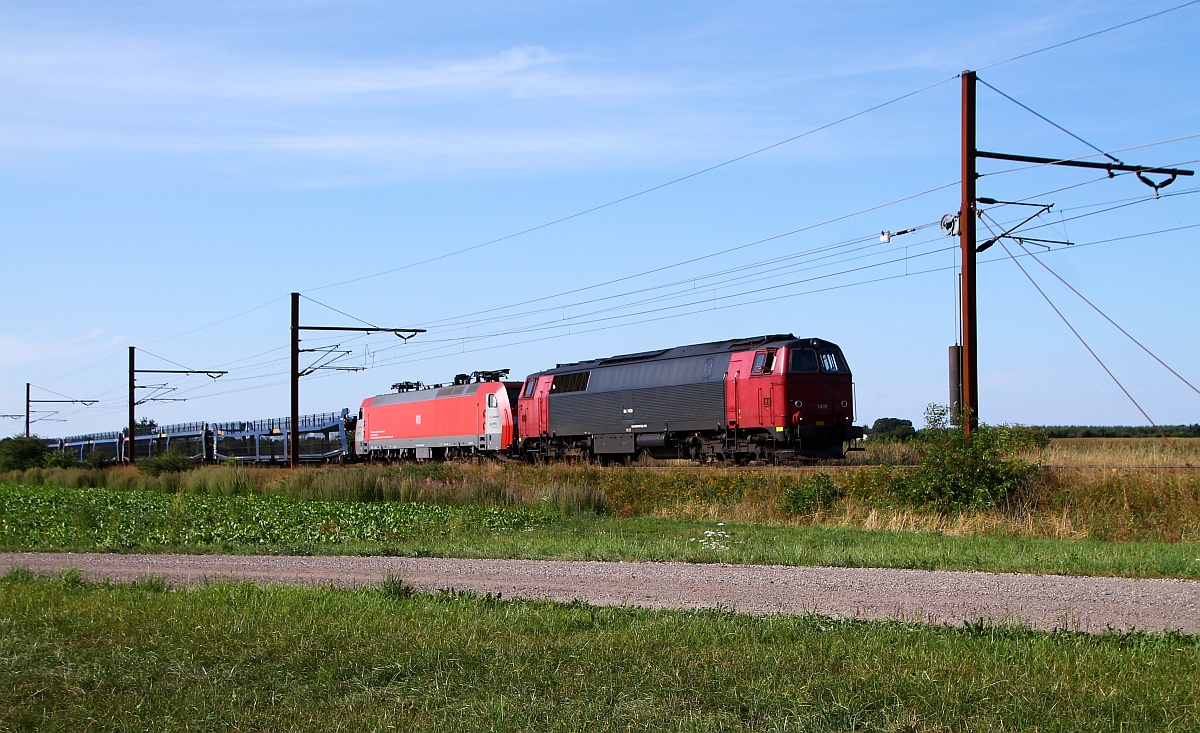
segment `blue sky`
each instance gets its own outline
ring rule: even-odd
[[[402,380],[447,381],[459,372],[509,367],[517,378],[557,363],[707,340],[789,331],[841,343],[855,376],[860,424],[888,415],[919,420],[926,404],[947,401],[946,348],[957,340],[954,241],[931,225],[958,208],[960,73],[964,68],[1094,145],[1130,163],[1197,168],[1200,150],[1195,77],[1200,68],[1200,3],[1017,60],[1019,56],[1177,6],[1182,2],[844,3],[729,3],[55,2],[0,2],[0,291],[6,317],[0,327],[0,413],[23,414],[25,382],[34,383],[34,399],[99,398],[90,409],[66,405],[34,426],[44,436],[119,429],[124,422],[127,346],[138,346],[144,368],[228,369],[227,377],[159,380],[186,402],[153,402],[138,409],[162,423],[273,417],[287,414],[288,292],[302,291],[305,324],[427,327],[405,346],[391,336],[309,335],[304,345],[348,351],[337,364],[364,371],[322,371],[302,381],[301,410],[312,413],[350,407]],[[1200,270],[1199,181],[1181,177],[1158,198],[1132,176],[982,162],[979,196],[1055,204],[1028,236],[1071,241],[1019,260],[1155,423],[1200,422],[1200,397],[1119,333],[1054,277],[1065,280],[1193,384],[1200,384],[1196,279]],[[1141,415],[998,245],[980,257],[981,415],[986,421],[1049,424],[1146,424]],[[1095,151],[980,85],[979,148],[1071,158]],[[1024,212],[995,206],[992,226],[1007,226]],[[925,227],[882,244],[878,232]]]

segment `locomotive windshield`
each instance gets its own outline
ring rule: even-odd
[[[835,350],[824,350],[820,352],[820,358],[822,370],[826,372],[844,372],[848,371],[842,358],[840,353]]]
[[[807,348],[792,348],[790,355],[789,371],[792,373],[805,373],[818,371],[818,362],[815,350]]]
[[[841,355],[837,350],[829,349],[818,351],[811,348],[793,348],[790,353],[789,362],[789,373],[810,373],[821,371],[832,373],[838,373],[849,372]]]

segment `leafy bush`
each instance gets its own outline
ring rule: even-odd
[[[78,467],[80,463],[77,458],[71,454],[52,450],[46,452],[43,458],[42,467],[49,468],[71,468]]]
[[[103,469],[109,462],[103,453],[94,450],[87,453],[83,461],[83,465],[92,469]]]
[[[42,466],[49,449],[41,439],[35,436],[18,436],[0,440],[0,471],[17,471]]]
[[[196,463],[188,456],[173,451],[162,455],[139,460],[137,464],[138,468],[151,476],[158,476],[165,473],[181,473],[196,467]]]
[[[783,504],[784,510],[791,513],[810,514],[819,510],[831,508],[845,493],[843,489],[835,484],[829,474],[824,472],[815,472],[804,481],[785,486]]]
[[[969,508],[993,507],[1007,499],[1029,479],[1035,466],[1017,455],[1020,450],[1036,446],[1039,432],[1019,426],[994,426],[980,425],[968,435],[948,421],[949,407],[930,404],[926,410],[926,428],[918,433],[917,442],[920,464],[912,471],[894,473],[889,483],[889,491],[895,498],[915,507],[943,512]]]

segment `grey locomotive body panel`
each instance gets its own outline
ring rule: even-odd
[[[725,377],[732,354],[727,351],[672,358],[649,357],[645,360],[558,372],[565,377],[587,371],[586,389],[558,394],[552,392],[549,401],[550,431],[557,435],[609,435],[720,429],[725,420]],[[614,438],[614,447],[625,443]]]

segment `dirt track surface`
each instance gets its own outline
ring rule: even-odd
[[[922,623],[959,625],[967,621],[1014,622],[1034,628],[1097,632],[1109,629],[1200,633],[1200,581],[1076,577],[907,570],[686,564],[365,557],[326,557],[0,553],[0,569],[23,567],[41,575],[78,567],[86,579],[127,582],[146,577],[162,578],[172,585],[185,586],[223,578],[268,583],[352,586],[378,584],[391,574],[418,590],[455,589],[494,594],[507,598],[533,598],[567,602],[578,599],[592,604],[678,609],[721,608],[747,614],[808,613],[863,619],[898,619]]]

